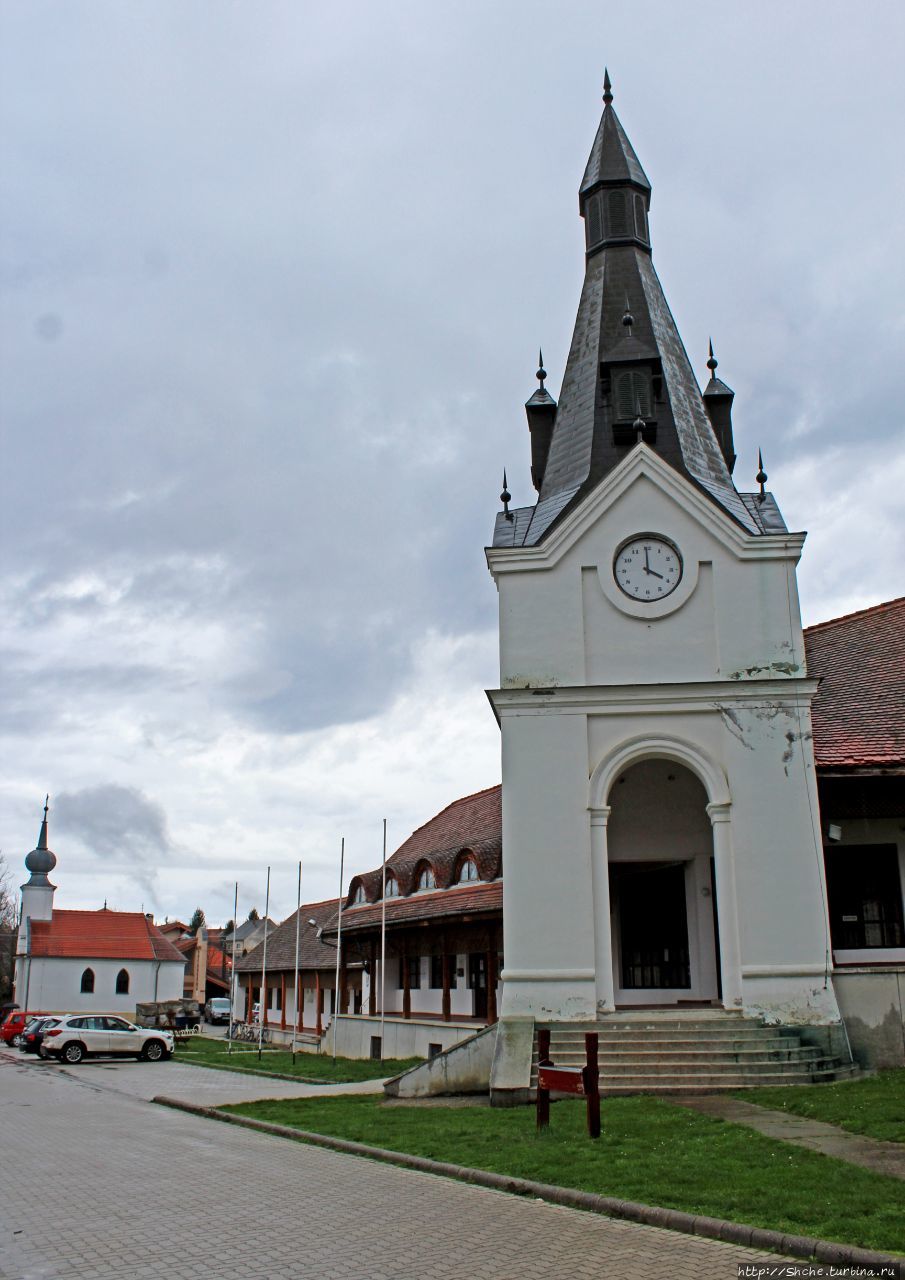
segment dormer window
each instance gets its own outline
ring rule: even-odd
[[[473,857],[467,856],[461,863],[458,870],[457,883],[464,883],[473,882],[478,880],[478,873],[476,863]]]
[[[395,876],[390,875],[386,877],[385,894],[386,898],[398,897],[398,883]]]
[[[365,904],[366,898],[365,891],[363,885],[359,884],[357,887],[353,896],[351,905],[354,906]]]
[[[420,892],[434,889],[436,886],[435,876],[432,868],[428,865],[424,865],[419,871],[416,884],[416,892]]]

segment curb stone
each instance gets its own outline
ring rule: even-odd
[[[749,1247],[838,1266],[892,1269],[892,1275],[905,1280],[905,1259],[845,1244],[812,1238],[649,1205],[470,1168],[255,1119],[159,1095],[151,1099],[154,1104],[300,1142],[477,1185],[494,1190],[539,1199],[549,1203]]]

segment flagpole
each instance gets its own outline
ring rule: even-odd
[[[230,987],[230,1019],[228,1031],[228,1055],[232,1053],[234,1017],[234,1004],[237,987],[236,962],[236,941],[238,898],[238,881],[235,885],[232,948],[232,957]]]
[[[381,911],[381,955],[380,978],[380,1007],[381,1011],[380,1024],[380,1056],[382,1062],[384,1055],[385,1014],[385,988],[386,930],[386,842],[387,820],[383,818],[383,842]]]
[[[261,993],[258,1038],[258,1047],[257,1056],[260,1061],[262,1054],[263,1031],[268,1007],[268,996],[266,982],[267,945],[268,935],[269,901],[271,868],[267,866],[264,927]]]
[[[300,1017],[299,984],[299,958],[300,936],[301,885],[302,864],[299,860],[298,874],[297,911],[295,949],[295,1016],[293,1025],[292,1044],[292,1062],[295,1063],[296,1053],[296,1034]]]
[[[341,1009],[340,986],[341,956],[342,909],[343,897],[344,855],[344,836],[341,840],[340,876],[339,881],[337,949],[334,996],[333,1021],[333,1061],[335,1067],[336,1057],[336,1030],[337,1020]]]

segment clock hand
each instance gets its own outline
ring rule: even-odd
[[[645,546],[644,550],[645,554],[645,562],[644,571],[648,574],[652,573],[649,566],[649,548]]]
[[[646,572],[651,575],[663,579],[664,575],[654,570],[647,568]]]

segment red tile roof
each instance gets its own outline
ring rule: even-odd
[[[51,921],[31,921],[31,952],[32,956],[102,959],[141,959],[184,962],[183,956],[160,932],[146,916],[139,912],[118,912],[105,909],[95,911],[54,909]]]
[[[821,684],[813,704],[814,749],[817,766],[824,769],[902,768],[905,764],[905,597],[810,627],[804,633],[809,675],[821,678]]]
[[[458,858],[466,851],[473,853],[481,881],[490,881],[501,875],[502,839],[501,806],[501,787],[497,785],[453,802],[413,833],[387,860],[387,867],[397,878],[400,895],[406,896],[414,890],[416,872],[420,863],[426,861],[432,865],[439,889],[452,885]],[[378,868],[353,878],[350,884],[348,902],[352,899],[359,883],[363,886],[369,903],[378,900],[381,890],[382,870]]]
[[[386,899],[387,927],[414,920],[445,918],[502,910],[502,880],[490,882],[476,882],[443,890],[413,894],[408,897]],[[346,909],[343,913],[343,933],[380,927],[382,915],[380,902]]]

